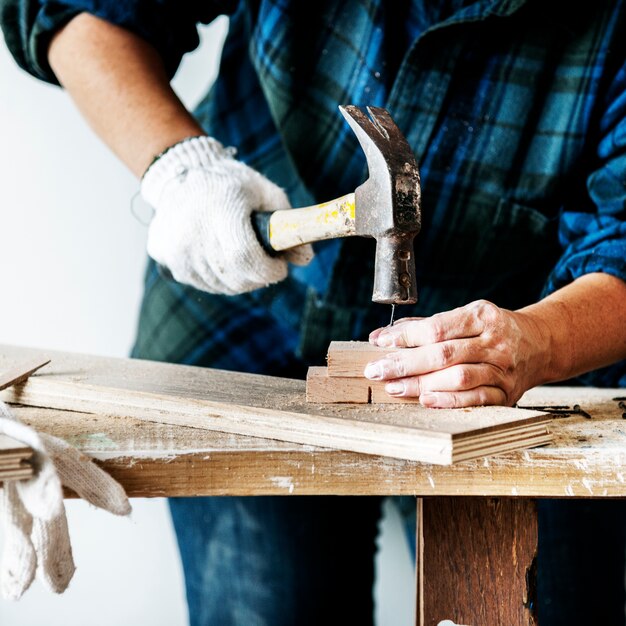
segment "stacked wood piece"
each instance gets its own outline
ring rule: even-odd
[[[388,394],[385,390],[386,381],[372,381],[365,378],[363,373],[367,363],[381,358],[388,354],[395,352],[402,348],[383,348],[372,345],[366,342],[348,341],[335,341],[330,344],[327,357],[327,367],[312,367],[308,369],[306,387],[306,397],[308,402],[323,403],[354,403],[358,404],[375,403],[413,403],[418,402],[418,398],[395,397]]]
[[[33,468],[29,461],[33,455],[33,449],[5,435],[0,434],[0,481],[11,479],[27,478],[33,475]],[[36,358],[14,363],[0,370],[0,391],[23,382],[32,374],[49,363],[49,359]]]
[[[0,435],[0,482],[4,480],[11,479],[27,478],[31,476],[33,472],[32,467],[29,462],[33,454],[33,449],[4,435]]]

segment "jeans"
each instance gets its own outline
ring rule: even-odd
[[[374,560],[382,496],[248,496],[170,499],[170,506],[184,568],[191,626],[248,626],[369,625],[373,623],[373,600]],[[540,626],[624,626],[624,568],[626,501],[543,500],[538,502],[539,512],[538,608]],[[393,501],[400,509],[411,551],[415,555],[415,497],[394,497]]]
[[[373,623],[373,600],[374,560],[382,496],[247,496],[170,499],[170,505],[184,568],[191,626],[250,626],[367,625]],[[415,527],[415,497],[396,498],[407,527],[407,535],[414,545]]]

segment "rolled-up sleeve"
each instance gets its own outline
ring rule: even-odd
[[[79,13],[86,12],[129,30],[146,40],[155,47],[162,57],[169,75],[173,76],[183,55],[197,46],[199,42],[197,27],[198,23],[209,23],[219,15],[233,13],[239,4],[238,0],[206,0],[202,2],[190,0],[80,0],[49,1],[43,0],[0,0],[0,24],[8,47],[20,67],[37,77],[50,83],[57,84],[57,80],[48,63],[47,54],[50,39],[57,30]]]
[[[549,278],[544,293],[546,295],[586,274],[597,272],[607,273],[626,281],[626,66],[622,66],[612,82],[599,126],[600,131],[596,154],[597,164],[587,179],[588,200],[581,198],[577,200],[582,204],[571,210],[564,210],[560,216],[559,235],[564,252]],[[626,360],[616,365],[581,377],[584,383],[606,386],[626,386]]]

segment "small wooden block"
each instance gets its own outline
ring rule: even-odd
[[[328,375],[332,377],[363,377],[363,373],[366,365],[370,362],[402,349],[403,348],[383,348],[369,344],[368,342],[346,341],[332,341],[329,346],[327,359],[328,367]]]
[[[371,403],[420,403],[417,398],[394,397],[386,393],[384,381],[371,381],[363,377],[347,377],[329,376],[327,367],[310,367],[307,374],[306,389],[306,402],[321,403],[356,403],[360,404]]]
[[[307,373],[306,388],[306,398],[307,402],[323,403],[368,403],[370,396],[370,388],[369,381],[363,377],[359,378],[345,378],[329,377],[327,367],[310,367]]]

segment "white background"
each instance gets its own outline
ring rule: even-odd
[[[0,39],[0,313],[0,343],[4,343],[124,357],[130,351],[140,301],[145,254],[146,227],[131,215],[131,201],[138,189],[137,182],[94,136],[63,91],[37,81],[18,69]],[[133,518],[120,520],[78,502],[67,502],[70,529],[78,570],[66,594],[53,596],[36,583],[19,603],[0,600],[0,626],[68,626],[127,625],[178,626],[186,623],[182,574],[165,500],[133,500]],[[380,540],[382,548],[377,559],[377,623],[382,626],[399,626],[412,623],[413,572],[397,514],[388,502]],[[173,85],[186,103],[192,107],[213,80],[227,23],[224,18],[203,29],[200,49],[186,57]]]

